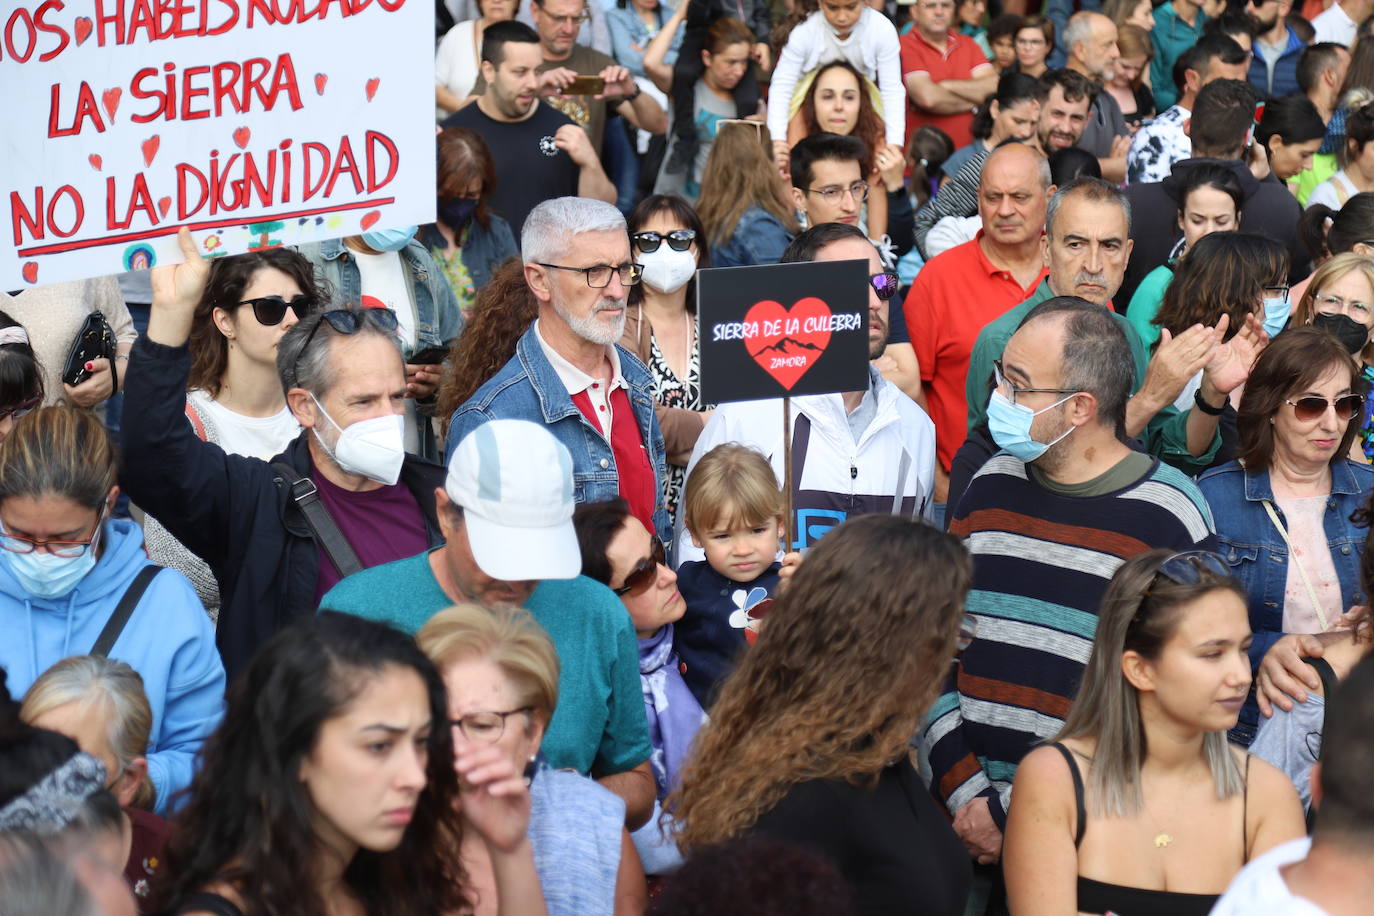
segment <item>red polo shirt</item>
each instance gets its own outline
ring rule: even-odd
[[[901,65],[903,80],[912,72],[926,72],[935,83],[948,79],[970,79],[975,69],[992,66],[974,40],[953,30],[947,33],[944,52],[931,45],[921,34],[918,28],[914,27],[900,39]],[[971,112],[943,115],[917,108],[908,95],[907,114],[907,135],[909,139],[920,126],[930,125],[939,128],[949,135],[956,150],[972,142],[971,125],[973,117]]]
[[[993,265],[979,245],[984,233],[980,229],[975,239],[939,254],[921,268],[903,305],[906,322],[920,366],[920,373],[931,417],[936,426],[937,454],[942,467],[948,472],[953,455],[966,438],[967,408],[965,385],[971,351],[983,326],[1030,297],[1048,271],[1043,268],[1028,286],[1022,287],[1010,273]]]

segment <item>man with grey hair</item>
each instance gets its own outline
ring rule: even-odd
[[[313,613],[322,595],[348,573],[413,555],[441,542],[434,493],[444,483],[444,467],[405,453],[402,427],[407,386],[394,313],[385,309],[340,308],[315,311],[299,321],[278,343],[276,362],[287,404],[304,431],[272,462],[234,455],[200,439],[185,418],[185,395],[191,359],[186,342],[211,269],[184,227],[179,238],[185,262],[153,269],[153,301],[147,334],[136,340],[127,381],[121,483],[131,499],[210,566],[219,583],[222,600],[216,639],[230,683],[262,642],[297,615]]]
[[[654,410],[653,382],[643,363],[617,344],[625,325],[628,289],[639,282],[643,268],[633,262],[625,218],[611,204],[575,197],[546,200],[531,211],[522,231],[521,246],[526,281],[538,304],[538,317],[517,343],[515,356],[452,414],[446,449],[451,461],[457,445],[473,429],[492,419],[524,419],[545,425],[573,456],[574,493],[577,503],[598,502],[620,496],[626,499],[633,515],[665,542],[671,535],[671,522],[663,500],[661,483],[666,472],[664,442]]]
[[[966,608],[976,621],[976,635],[931,713],[924,735],[933,775],[931,788],[945,803],[971,856],[982,866],[994,866],[1000,855],[1015,770],[1025,752],[1059,732],[1073,701],[1092,647],[1100,601],[1115,570],[1133,555],[1156,547],[1179,551],[1216,549],[1212,521],[1206,501],[1189,478],[1151,455],[1131,450],[1123,440],[1134,377],[1127,327],[1098,304],[1073,296],[1056,296],[1031,308],[999,358],[989,423],[1000,452],[980,470],[952,514],[949,530],[963,539],[973,558],[974,577]]]
[[[1197,326],[1176,337],[1163,336],[1152,358],[1137,333],[1121,314],[1111,310],[1111,300],[1120,287],[1131,249],[1129,205],[1119,188],[1101,179],[1079,178],[1058,190],[1050,201],[1042,252],[1048,272],[1032,297],[985,326],[972,350],[965,389],[968,405],[969,450],[988,419],[987,409],[996,361],[1027,314],[1041,302],[1059,296],[1076,296],[1104,308],[1123,328],[1134,371],[1133,395],[1125,408],[1124,427],[1127,436],[1143,438],[1146,450],[1191,475],[1208,467],[1220,443],[1217,424],[1228,394],[1243,382],[1265,336],[1259,323],[1251,319],[1229,342],[1221,343],[1227,329],[1224,323],[1212,328]],[[962,475],[952,470],[951,501],[982,459],[996,450],[983,436],[984,445],[969,460]],[[1173,404],[1199,371],[1202,377],[1192,409],[1181,411]]]
[[[1100,84],[1111,78],[1113,66],[1120,56],[1117,46],[1117,27],[1111,19],[1098,12],[1083,10],[1071,16],[1063,35],[1063,45],[1067,54],[1066,68],[1078,72]],[[1119,104],[1109,92],[1097,90],[1090,108],[1087,124],[1077,145],[1098,158],[1103,178],[1117,182],[1124,181],[1131,136]]]

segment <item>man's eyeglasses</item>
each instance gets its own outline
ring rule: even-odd
[[[504,712],[474,712],[450,721],[450,725],[459,729],[463,736],[469,740],[484,743],[494,743],[503,737],[507,717],[520,713],[533,713],[533,708],[528,706]]]
[[[0,421],[12,417],[16,420],[30,413],[41,405],[43,398],[42,392],[38,392],[29,398],[20,402],[14,406],[6,408],[0,408]]]
[[[602,265],[591,267],[574,267],[542,262],[535,262],[547,268],[582,273],[588,286],[595,289],[608,287],[613,272],[617,273],[622,285],[631,286],[639,283],[644,269],[643,265],[629,263],[616,266]]]
[[[42,547],[50,554],[64,558],[74,558],[83,556],[98,537],[105,513],[102,509],[97,518],[94,529],[90,537],[78,540],[63,540],[39,539],[8,533],[0,525],[0,547],[13,553],[26,554],[34,552],[37,548]]]
[[[395,333],[398,327],[398,319],[395,312],[386,308],[362,308],[360,309],[339,309],[327,311],[320,316],[320,320],[310,331],[297,354],[292,369],[292,382],[298,381],[298,368],[301,356],[308,351],[309,346],[321,326],[328,323],[335,332],[344,335],[356,334],[362,327],[364,323],[369,321],[379,328],[390,333]]]
[[[1374,309],[1369,304],[1355,300],[1349,301],[1337,296],[1326,294],[1319,294],[1314,297],[1314,304],[1318,313],[1329,314],[1342,314],[1349,310],[1350,316],[1361,323],[1366,323]]]
[[[1362,396],[1357,394],[1351,394],[1338,397],[1331,401],[1324,397],[1310,396],[1302,397],[1297,400],[1285,399],[1285,403],[1293,406],[1296,419],[1305,422],[1316,420],[1323,416],[1329,406],[1334,407],[1338,420],[1343,422],[1351,420],[1360,413],[1364,400]]]
[[[618,597],[628,594],[639,594],[649,587],[657,579],[659,566],[666,563],[666,556],[663,544],[656,538],[652,538],[652,546],[650,556],[640,560],[627,575],[622,586],[612,590]]]
[[[857,181],[847,186],[829,186],[822,188],[809,188],[805,190],[809,194],[815,194],[819,196],[828,204],[832,206],[839,205],[847,192],[856,203],[863,203],[868,198],[869,186],[865,181]]]
[[[541,15],[558,27],[573,25],[581,26],[589,21],[591,17],[589,12],[584,10],[582,13],[575,15],[553,16],[543,11],[541,6]]]
[[[1078,389],[1019,387],[1008,378],[1004,373],[1002,361],[998,359],[993,361],[996,388],[1007,392],[1011,401],[1015,406],[1017,395],[1041,393],[1070,395],[1078,393]]]
[[[687,251],[696,237],[695,231],[690,229],[677,229],[664,234],[652,231],[637,232],[632,235],[632,240],[641,253],[653,253],[659,249],[663,241],[667,241],[671,250],[678,251]]]
[[[869,282],[879,299],[885,301],[890,300],[897,294],[899,286],[899,280],[896,272],[885,271],[869,276]]]
[[[314,297],[306,294],[298,294],[288,301],[277,295],[254,298],[238,302],[238,306],[251,306],[256,320],[262,325],[271,327],[279,324],[284,318],[288,308],[294,312],[298,320],[306,317],[315,307],[317,303]]]

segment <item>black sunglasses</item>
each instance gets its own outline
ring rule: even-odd
[[[1203,573],[1219,578],[1231,578],[1231,572],[1224,559],[1214,552],[1195,550],[1177,553],[1166,559],[1157,570],[1156,578],[1162,577],[1178,585],[1189,586],[1197,585],[1202,581]]]
[[[651,253],[657,251],[665,239],[668,243],[670,248],[675,251],[686,251],[695,239],[696,235],[695,231],[690,229],[678,229],[665,234],[652,231],[645,231],[634,233],[631,238],[642,253]]]
[[[643,591],[657,579],[659,565],[666,564],[666,556],[663,543],[656,538],[651,538],[652,546],[650,556],[639,561],[626,577],[623,586],[612,590],[618,596],[623,596],[627,594],[637,594]]]
[[[298,320],[305,318],[316,306],[316,298],[307,294],[297,294],[288,301],[278,295],[258,297],[238,302],[238,306],[251,306],[256,320],[264,326],[276,326],[282,321],[288,308],[294,312]]]
[[[895,297],[899,288],[899,280],[896,272],[884,271],[870,276],[869,281],[880,300],[888,301]]]
[[[1294,406],[1296,420],[1307,422],[1315,420],[1324,415],[1329,405],[1334,407],[1338,420],[1344,422],[1352,419],[1360,413],[1364,400],[1359,394],[1350,394],[1338,397],[1331,401],[1324,397],[1310,396],[1302,397],[1295,401],[1285,398],[1285,403]]]
[[[345,335],[351,335],[357,333],[366,321],[371,321],[377,328],[394,333],[398,327],[398,320],[395,312],[387,308],[362,308],[360,309],[339,309],[327,311],[320,316],[320,320],[310,331],[304,343],[297,353],[292,369],[292,381],[298,381],[298,366],[301,356],[307,352],[310,344],[322,325],[328,323],[335,332]]]

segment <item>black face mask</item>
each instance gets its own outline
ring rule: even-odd
[[[456,233],[461,233],[465,228],[474,215],[478,200],[470,198],[458,198],[445,200],[441,198],[437,202],[437,218]]]
[[[1319,314],[1313,317],[1313,326],[1326,331],[1336,337],[1350,354],[1356,355],[1364,348],[1369,339],[1369,329],[1345,314]]]

